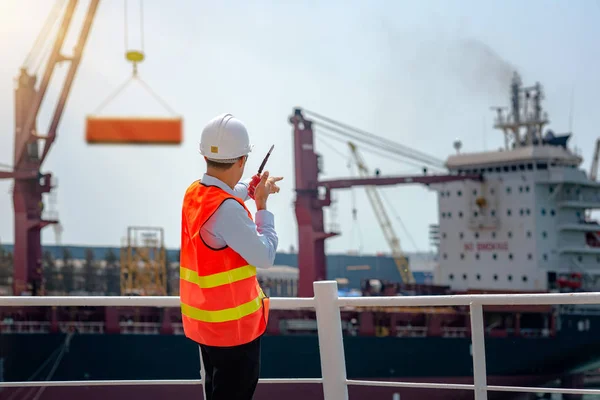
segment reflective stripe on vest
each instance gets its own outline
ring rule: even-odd
[[[181,304],[181,310],[182,314],[195,320],[206,322],[222,322],[235,320],[251,314],[259,310],[262,303],[262,299],[266,297],[261,289],[259,295],[250,301],[236,307],[215,311],[204,310],[190,306],[186,304]],[[180,267],[180,278],[201,288],[211,288],[228,284],[252,277],[256,275],[256,267],[250,265],[246,265],[235,269],[207,276],[199,276],[196,272],[184,267]]]
[[[236,320],[249,315],[259,310],[262,304],[262,300],[265,296],[262,290],[257,297],[249,302],[233,308],[215,311],[210,311],[198,309],[185,304],[181,304],[181,310],[182,314],[197,321],[217,323],[218,322],[224,322]]]
[[[246,265],[235,269],[207,276],[200,276],[194,271],[181,266],[180,267],[180,278],[186,281],[197,285],[201,288],[211,288],[239,281],[256,275],[256,267],[250,265]]]

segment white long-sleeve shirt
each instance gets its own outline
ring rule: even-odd
[[[258,210],[255,214],[255,223],[249,218],[246,210],[235,200],[229,199],[224,202],[201,229],[200,234],[205,243],[212,248],[219,249],[228,246],[242,256],[249,264],[259,268],[267,268],[273,265],[278,243],[278,239],[274,226],[274,215],[267,210]],[[228,193],[245,201],[249,199],[248,192],[249,179],[238,183],[233,190],[219,179],[205,174],[200,181],[205,185],[219,187]]]

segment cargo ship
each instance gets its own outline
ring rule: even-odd
[[[274,269],[258,271],[261,283],[269,296],[311,296],[310,285],[314,280],[337,279],[346,289],[341,295],[416,295],[593,291],[598,290],[597,266],[600,261],[599,224],[590,218],[589,211],[600,207],[600,185],[596,180],[598,145],[589,175],[581,167],[582,157],[569,147],[570,134],[558,135],[544,128],[549,121],[541,106],[542,86],[524,87],[516,73],[510,86],[511,106],[506,115],[500,107],[494,126],[504,134],[505,146],[496,151],[464,153],[460,141],[454,141],[455,152],[445,160],[446,175],[423,174],[409,177],[368,176],[352,181],[319,181],[319,157],[313,145],[313,128],[318,125],[297,108],[289,119],[293,127],[296,168],[296,213],[299,231],[298,254],[278,253]],[[106,380],[195,379],[199,377],[198,347],[182,335],[181,317],[177,309],[104,307],[0,308],[0,378],[4,381],[50,380]],[[341,310],[348,378],[421,382],[472,383],[472,365],[469,312],[465,307],[409,307],[405,308]],[[600,306],[492,306],[484,308],[488,384],[538,386],[554,382],[571,387],[582,387],[584,372],[597,368],[600,359]],[[330,190],[357,185],[420,183],[437,193],[439,223],[431,229],[438,249],[433,274],[410,271],[410,259],[396,253],[383,257],[325,256],[323,241],[339,232],[324,232],[322,208],[330,204]],[[46,247],[41,263],[44,269],[43,285],[47,294],[122,294],[125,286],[124,269],[141,261],[127,259],[132,243],[126,248]],[[312,378],[321,376],[314,312],[273,310],[263,342],[261,378]],[[128,399],[201,398],[200,386],[136,386],[3,389],[0,400],[35,399]],[[469,399],[472,391],[350,387],[350,398],[423,399]],[[290,400],[323,397],[320,384],[260,384],[255,399],[286,398]],[[161,275],[170,294],[176,294],[178,263],[177,249],[161,255],[171,271]],[[490,398],[511,398],[515,395],[490,393]],[[1,263],[12,264],[12,256],[3,254]]]

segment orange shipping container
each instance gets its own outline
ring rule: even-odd
[[[182,118],[132,117],[87,117],[86,124],[86,142],[92,144],[180,144],[182,141]]]

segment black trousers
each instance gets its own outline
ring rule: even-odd
[[[200,345],[202,360],[205,370],[205,386],[206,400],[252,400],[258,382],[260,371],[260,336],[253,341],[240,346],[228,347],[215,347]]]

